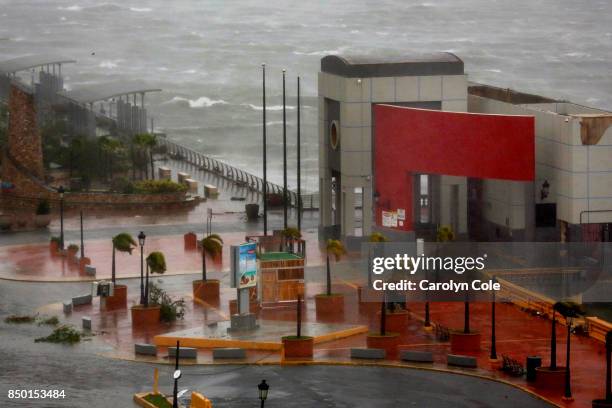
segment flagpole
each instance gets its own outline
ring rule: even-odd
[[[267,146],[266,123],[266,87],[265,62],[262,65],[262,72],[263,94],[262,102],[263,112],[263,121],[262,125],[263,129],[263,187],[262,191],[263,195],[263,210],[264,236],[266,236],[268,227],[267,212]]]
[[[297,201],[296,205],[297,209],[297,227],[300,232],[301,230],[301,168],[301,138],[300,129],[301,125],[300,116],[300,78],[298,75],[297,80]]]
[[[286,88],[285,84],[286,80],[286,71],[284,68],[282,72],[283,74],[283,211],[284,229],[287,229],[288,225],[288,215],[287,182],[287,149],[286,126]]]

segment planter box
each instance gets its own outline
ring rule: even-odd
[[[37,214],[39,215],[35,215],[34,222],[35,226],[38,228],[45,228],[50,224],[51,218],[50,214]]]
[[[343,316],[344,312],[344,294],[335,294],[329,295],[323,294],[319,294],[315,296],[316,313],[317,319],[321,318],[338,317]]]
[[[399,333],[387,332],[387,334],[383,336],[379,334],[372,333],[368,334],[366,340],[368,348],[377,349],[384,349],[386,353],[387,358],[396,358],[398,353],[398,348],[400,341]]]
[[[481,345],[481,334],[476,332],[465,333],[457,331],[450,333],[451,350],[453,353],[472,352],[476,352],[480,351]]]
[[[195,233],[193,232],[189,232],[185,234],[184,235],[184,249],[187,250],[193,250],[197,249],[197,237]]]
[[[257,314],[260,310],[260,304],[255,300],[251,300],[249,304],[249,309],[250,313],[252,313]],[[238,314],[237,300],[233,299],[229,301],[229,306],[230,316],[233,315]]]
[[[197,280],[192,282],[193,290],[193,295],[194,299],[198,299],[207,303],[214,305],[218,305],[220,300],[220,280],[210,279],[206,281],[201,280]]]
[[[137,326],[141,327],[150,326],[157,326],[160,320],[161,307],[157,305],[151,306],[146,307],[142,305],[136,305],[131,308],[132,326]]]
[[[539,389],[553,390],[562,393],[564,389],[565,385],[565,379],[566,371],[565,367],[559,366],[554,370],[551,370],[550,367],[536,367],[536,376],[534,386]]]
[[[127,307],[127,285],[114,285],[114,292],[113,296],[102,297],[100,303],[101,307],[107,310],[113,310]]]
[[[405,310],[395,312],[387,312],[386,317],[386,326],[388,330],[392,332],[396,332],[401,334],[405,332],[407,329],[410,316],[409,312]],[[380,319],[380,311],[378,315]]]
[[[91,264],[91,262],[90,258],[86,257],[84,257],[79,259],[79,267],[80,271],[84,273],[85,272],[85,268],[86,266]],[[94,270],[94,277],[95,275],[95,268]]]
[[[49,249],[52,255],[53,254],[57,254],[59,251],[59,243],[55,241],[50,241],[49,244]]]
[[[284,349],[284,354],[286,358],[312,358],[313,354],[314,340],[312,337],[303,336],[299,338],[292,336],[284,337],[283,336],[282,341]]]

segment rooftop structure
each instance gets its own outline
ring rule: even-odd
[[[76,60],[55,55],[29,55],[2,61],[0,63],[0,74],[14,74],[20,71],[30,70],[30,69],[46,67],[52,67],[54,70],[56,65],[57,66],[61,75],[61,64],[76,63]]]
[[[61,92],[61,95],[77,103],[84,104],[89,104],[112,99],[132,96],[139,95],[142,97],[147,93],[154,92],[161,92],[162,90],[158,88],[151,88],[140,82],[134,82],[125,81],[121,82],[109,83],[91,85]]]

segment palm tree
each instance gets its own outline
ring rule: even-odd
[[[146,149],[148,152],[151,169],[151,178],[154,178],[154,168],[153,151],[157,143],[157,139],[155,135],[148,133],[144,133],[140,134],[136,134],[133,139],[134,144],[142,149]],[[145,169],[145,177],[147,174],[147,164],[145,159],[144,167]]]
[[[382,243],[389,242],[389,239],[383,234],[378,232],[374,232],[368,237],[368,241],[373,244],[373,245],[370,245],[370,249],[373,246],[376,250],[379,245],[377,244]],[[371,250],[369,250],[368,253],[368,288],[372,288],[372,278],[371,267],[372,261],[371,259],[372,255]]]
[[[283,230],[282,231],[282,235],[286,245],[286,243],[289,243],[290,247],[290,252],[294,254],[294,245],[295,241],[301,239],[302,235],[300,231],[297,228],[293,227],[288,227]]]
[[[121,233],[112,238],[113,251],[112,252],[112,279],[113,285],[116,281],[116,268],[115,255],[116,251],[127,253],[131,255],[132,251],[137,245],[135,241],[131,235],[127,233]]]
[[[106,173],[108,178],[112,180],[113,174],[114,158],[122,147],[122,143],[118,140],[112,137],[108,136],[103,136],[98,139],[99,146],[101,150],[105,156],[105,161],[107,169]]]
[[[562,302],[557,302],[553,305],[553,309],[560,313],[566,320],[567,331],[566,352],[565,390],[564,397],[567,400],[572,398],[570,378],[570,346],[571,334],[573,319],[578,317],[584,315],[584,311],[581,305],[571,301],[560,301]]]
[[[144,300],[145,302],[144,306],[148,308],[149,298],[149,293],[148,289],[149,285],[149,269],[152,273],[159,274],[163,274],[166,270],[166,263],[165,258],[162,252],[158,251],[154,251],[147,256],[146,261],[147,269],[146,269],[145,292],[145,296]]]
[[[331,253],[335,258],[336,262],[339,261],[342,255],[346,254],[346,250],[344,246],[341,241],[337,240],[329,239],[326,246],[326,295],[331,297],[331,280],[330,257]]]
[[[213,257],[218,255],[222,252],[223,244],[223,240],[219,235],[215,234],[211,234],[201,240],[200,242],[202,249],[202,279],[205,283],[207,280],[206,255]]]

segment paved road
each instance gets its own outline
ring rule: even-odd
[[[314,366],[285,367],[271,366],[260,367],[252,366],[185,366],[179,389],[201,390],[213,400],[215,408],[229,407],[236,408],[258,406],[256,385],[264,378],[272,385],[267,408],[322,407],[505,407],[540,408],[548,405],[512,387],[497,383],[465,376],[417,370],[364,367]],[[15,313],[31,313],[35,308],[82,291],[87,285],[76,283],[47,284],[0,281],[0,407],[130,407],[132,393],[150,389],[154,365],[114,360],[99,355],[109,348],[95,339],[73,346],[62,346],[33,342],[34,338],[48,334],[51,329],[34,325],[6,325],[4,316]],[[16,389],[64,389],[67,397],[60,401],[8,401],[7,390]],[[171,366],[160,366],[160,384],[162,391],[171,392]]]

